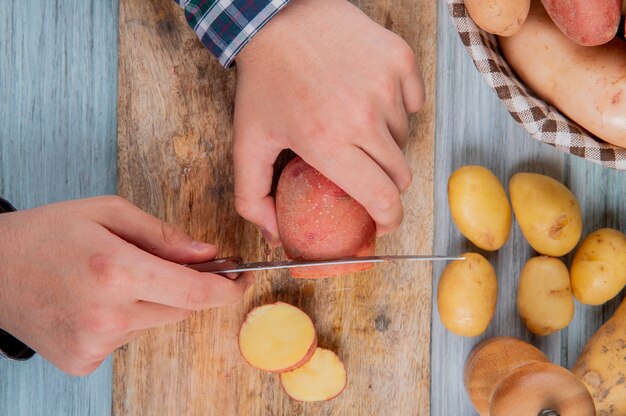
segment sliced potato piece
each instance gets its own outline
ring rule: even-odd
[[[312,321],[308,315],[296,307],[282,302],[277,302],[255,308],[248,314],[239,332],[239,348],[242,356],[251,366],[265,371],[278,373],[292,370],[306,363],[311,357],[315,351],[317,344],[316,332]]]
[[[331,400],[343,392],[347,384],[347,373],[344,365],[337,355],[333,352],[329,350],[317,347],[310,361],[298,369],[280,374],[281,383],[284,389],[289,396],[296,400],[306,402]]]

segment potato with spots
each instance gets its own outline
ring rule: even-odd
[[[576,198],[568,188],[551,177],[534,173],[516,173],[511,179],[509,185],[509,191],[514,212],[523,234],[531,246],[539,253],[554,257],[560,257],[571,251],[577,245],[582,233],[582,215],[579,203]]]
[[[615,416],[626,415],[626,301],[622,301],[620,306],[613,315],[587,342],[571,371],[583,380],[592,396],[598,416]]]
[[[498,178],[489,170],[480,166],[464,166],[454,171],[448,181],[448,199],[452,218],[462,234],[480,248],[489,251],[494,251],[503,246],[508,239],[511,227],[511,209],[504,189]]]
[[[565,328],[572,320],[574,312],[574,301],[570,285],[570,277],[566,266],[560,259],[544,256],[532,258],[523,267],[518,284],[517,299],[517,306],[518,312],[525,326],[534,334],[544,336]]]
[[[340,188],[298,156],[287,164],[280,176],[276,192],[276,212],[280,237],[286,254],[292,260],[325,260],[346,257],[369,256],[375,254],[376,226],[374,221],[363,207]],[[315,267],[291,268],[290,273],[293,277],[304,278],[328,277],[355,272],[372,268],[372,263]]]
[[[595,305],[603,304],[617,295],[622,289],[626,283],[626,235],[616,229],[604,228],[589,234],[583,241],[577,250],[572,261],[570,268],[571,282],[574,295],[581,303]]]
[[[518,0],[514,1],[506,0],[465,0],[464,3],[467,10],[474,22],[482,29],[490,33],[503,36],[511,36],[519,31],[523,24],[528,14],[530,5],[530,0]]]
[[[494,316],[497,301],[498,285],[495,271],[490,262],[478,253],[466,253],[461,256],[466,259],[453,261],[444,269],[438,285],[437,302],[438,309],[442,323],[450,331],[461,336],[471,337],[478,336],[484,332]]]

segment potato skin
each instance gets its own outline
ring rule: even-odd
[[[595,305],[603,304],[617,295],[622,289],[626,283],[626,235],[616,230],[609,228],[604,228],[589,234],[583,241],[577,250],[570,266],[571,283],[574,295],[581,303]]]
[[[574,374],[581,378],[588,388],[593,398],[598,416],[619,415],[626,415],[626,384],[624,380],[626,376],[626,323],[626,301],[622,301],[619,307],[611,318],[588,340],[572,370]]]
[[[293,260],[322,260],[353,256],[369,256],[375,253],[376,225],[363,206],[358,203],[335,184],[329,180],[297,156],[286,165],[280,176],[276,192],[276,212],[279,232],[286,255]],[[369,269],[374,266],[370,264],[353,264],[319,267],[291,268],[290,273],[293,277],[306,278],[327,277]]]
[[[534,334],[544,336],[564,328],[571,322],[574,312],[574,302],[571,290],[568,270],[564,263],[558,259],[545,256],[530,258],[523,268],[519,280],[517,294],[517,308],[524,325]]]
[[[618,146],[626,147],[626,63],[626,41],[616,38],[602,46],[590,47],[581,46],[570,40],[558,29],[538,2],[533,2],[529,15],[522,29],[515,36],[499,38],[500,46],[508,63],[521,79],[537,96],[556,107],[564,114],[599,138]]]
[[[522,26],[528,14],[530,6],[530,0],[518,0],[514,1],[504,0],[465,0],[464,2],[468,12],[473,20],[479,27],[487,32],[503,36],[510,36],[518,32]]]
[[[539,253],[554,257],[560,257],[571,251],[576,245],[582,235],[582,214],[578,201],[568,188],[551,177],[534,173],[516,173],[509,182],[509,191],[514,212],[523,233],[530,245]]]
[[[452,218],[462,234],[478,247],[484,250],[494,251],[502,247],[509,238],[511,226],[511,208],[504,189],[497,177],[489,170],[480,166],[464,166],[453,172],[448,181],[448,199]]]
[[[596,46],[609,42],[616,35],[619,25],[622,0],[541,0],[547,12],[558,28],[571,40],[581,45],[588,46]]]
[[[448,330],[460,336],[473,337],[483,333],[493,318],[497,301],[498,285],[495,271],[491,264],[482,255],[475,253],[464,253],[465,260],[456,260],[447,265],[443,272],[438,285],[437,303],[441,321]]]

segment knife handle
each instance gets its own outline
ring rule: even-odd
[[[220,273],[221,270],[229,270],[236,269],[243,262],[242,258],[238,257],[226,257],[224,258],[220,258],[205,262],[192,264],[186,264],[186,266],[194,270],[205,273],[211,273],[220,275],[232,280],[234,280],[238,277],[240,273]]]

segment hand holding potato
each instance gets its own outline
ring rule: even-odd
[[[234,122],[235,199],[237,211],[245,218],[261,227],[268,241],[275,246],[279,243],[274,201],[270,195],[274,162],[280,151],[288,147],[363,205],[377,224],[377,232],[381,235],[398,227],[403,216],[399,193],[409,186],[412,174],[401,150],[408,141],[407,112],[415,112],[424,104],[423,86],[413,51],[401,38],[371,21],[365,14],[345,0],[299,0],[289,4],[268,23],[237,56],[238,77]]]
[[[239,300],[246,289],[252,283],[250,274],[243,274],[235,281],[216,275],[198,272],[178,264],[208,261],[216,255],[217,247],[208,244],[196,242],[188,235],[117,197],[102,197],[54,204],[34,209],[0,215],[0,306],[0,327],[28,345],[63,371],[76,375],[86,374],[96,369],[109,353],[138,335],[145,329],[183,320],[194,310],[229,304]]]

